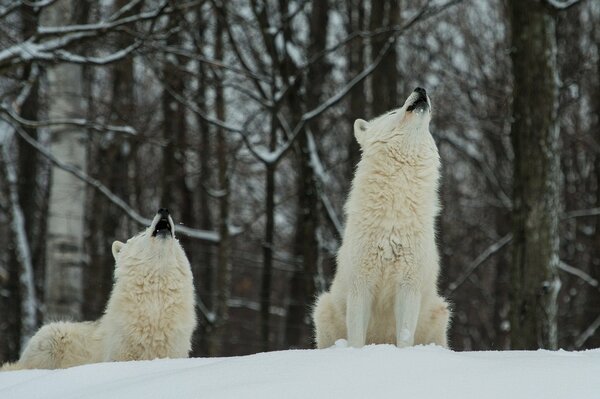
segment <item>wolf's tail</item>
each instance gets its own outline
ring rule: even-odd
[[[10,371],[23,370],[24,368],[17,362],[13,363],[7,363],[3,364],[0,368],[0,372],[6,371]]]

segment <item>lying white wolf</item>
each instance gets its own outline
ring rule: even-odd
[[[191,337],[196,324],[193,281],[189,262],[181,246],[174,236],[174,222],[166,209],[161,209],[153,220],[151,226],[125,243],[115,241],[111,247],[116,262],[114,286],[104,315],[96,322],[58,322],[45,325],[30,340],[18,362],[5,365],[1,370],[11,370],[40,368],[47,369],[65,368],[89,363],[164,358],[186,358],[191,348]]]
[[[438,186],[440,161],[436,145],[429,131],[431,112],[430,101],[424,89],[417,88],[408,98],[403,106],[369,122],[359,119],[355,121],[354,132],[362,151],[362,157],[357,167],[350,194],[345,206],[347,218],[343,239],[337,258],[337,271],[330,290],[318,298],[313,315],[316,331],[316,343],[319,348],[330,347],[337,339],[346,338],[351,346],[360,347],[368,343],[391,343],[400,347],[431,343],[447,346],[446,336],[449,319],[449,311],[446,303],[437,293],[439,260],[435,239],[435,219],[439,211]]]

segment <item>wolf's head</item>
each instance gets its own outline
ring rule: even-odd
[[[135,265],[142,263],[157,265],[159,266],[165,263],[172,263],[174,258],[185,257],[183,250],[175,236],[175,226],[172,218],[166,208],[160,208],[154,218],[151,224],[148,228],[131,238],[125,243],[118,241],[113,242],[112,247],[112,252],[116,262],[117,267]]]
[[[363,157],[370,156],[382,156],[382,150],[387,154],[392,154],[398,161],[410,163],[438,159],[437,148],[429,130],[432,109],[430,100],[423,88],[416,88],[409,96],[402,107],[386,113],[370,121],[366,121],[362,119],[357,119],[354,124],[354,134],[362,149]]]

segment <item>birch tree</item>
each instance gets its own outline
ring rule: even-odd
[[[45,294],[45,320],[68,319],[79,320],[81,316],[81,306],[83,298],[82,272],[86,261],[83,248],[85,213],[85,183],[59,168],[53,168],[52,172],[48,210]],[[84,114],[85,105],[83,98],[83,73],[81,65],[64,63],[49,66],[46,70],[48,96],[51,100],[48,106],[48,117],[55,120],[78,117]],[[51,138],[51,152],[63,161],[82,170],[86,170],[87,155],[86,150],[87,135],[83,128],[70,125],[57,125],[50,128]],[[74,17],[75,0],[60,0],[44,9],[41,19],[43,25],[57,27],[64,25]]]

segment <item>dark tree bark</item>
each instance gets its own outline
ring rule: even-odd
[[[346,172],[348,183],[352,180],[355,168],[360,158],[360,147],[354,136],[352,129],[354,121],[358,118],[367,118],[365,113],[367,107],[365,82],[362,81],[349,92],[349,121],[350,130],[348,133],[349,142],[348,149],[348,167]],[[351,34],[362,31],[365,27],[365,9],[364,0],[347,0],[347,9],[349,17],[347,33]],[[364,69],[365,45],[365,39],[358,37],[352,41],[348,48],[349,52],[348,56],[349,64],[349,78],[355,76]]]
[[[266,166],[265,197],[265,210],[266,214],[265,235],[263,246],[263,266],[261,286],[261,304],[260,308],[261,316],[261,333],[262,351],[269,351],[270,333],[270,318],[271,288],[273,265],[273,251],[275,228],[275,192],[276,188],[275,175],[277,167],[277,163],[271,163]],[[271,121],[269,145],[271,152],[276,148],[277,140],[277,125],[276,114],[271,114]]]
[[[38,297],[43,296],[42,286],[43,281],[45,241],[42,237],[45,231],[45,188],[38,183],[37,176],[42,173],[38,152],[20,138],[16,142],[17,155],[18,193],[20,206],[23,213],[27,237],[30,247]],[[11,249],[9,254],[8,265],[9,277],[7,289],[10,293],[3,305],[4,309],[2,313],[6,315],[4,326],[0,331],[0,335],[7,337],[2,343],[4,348],[0,351],[4,353],[6,359],[14,360],[20,354],[21,322],[21,301],[22,301],[20,277],[22,272],[16,249],[15,238],[11,234],[7,247]],[[38,12],[29,5],[22,5],[19,10],[22,23],[21,35],[25,38],[29,38],[36,32],[38,24]],[[39,85],[35,82],[27,98],[22,105],[20,115],[24,118],[31,120],[37,120],[39,107],[38,95]],[[32,64],[23,67],[22,80],[27,82],[32,72]],[[34,128],[24,128],[31,137],[38,138],[38,131]]]
[[[399,80],[399,73],[397,63],[398,56],[395,44],[382,60],[380,65],[373,73],[371,80],[371,92],[373,97],[372,108],[373,117],[386,112],[391,109],[400,106],[397,93]],[[370,30],[374,31],[385,27],[389,27],[399,25],[400,19],[400,0],[380,0],[372,3],[370,22]],[[372,57],[376,57],[385,45],[388,39],[387,35],[378,35],[373,38],[371,45]]]
[[[218,168],[218,182],[219,188],[218,207],[219,211],[218,230],[220,237],[220,241],[217,248],[216,271],[216,299],[214,305],[215,322],[209,338],[209,355],[214,356],[221,353],[223,341],[229,314],[228,302],[230,297],[231,283],[231,269],[230,256],[231,248],[229,229],[229,189],[230,191],[228,156],[229,156],[227,134],[224,129],[218,128],[216,134],[216,152]],[[215,112],[217,120],[225,120],[225,104],[222,75],[217,76],[215,90]],[[215,32],[214,56],[216,60],[223,60],[224,52],[223,40],[225,16],[217,18]]]
[[[162,97],[163,119],[163,137],[167,143],[163,151],[163,161],[162,176],[163,188],[161,196],[161,206],[174,208],[175,214],[180,216],[179,221],[187,225],[194,225],[193,214],[193,201],[192,194],[186,183],[186,174],[185,170],[186,158],[186,134],[187,126],[185,114],[186,108],[173,94],[183,96],[185,88],[185,76],[178,68],[185,61],[176,56],[170,55],[166,57],[163,69],[163,74],[165,86]],[[182,41],[180,32],[175,32],[167,38],[167,46],[180,46]],[[180,24],[181,16],[176,14],[169,17],[169,26],[174,28]]]
[[[299,158],[297,227],[294,247],[294,251],[301,261],[303,266],[295,271],[290,282],[291,286],[290,301],[286,323],[286,340],[289,347],[305,347],[310,345],[310,337],[312,330],[307,322],[309,306],[316,294],[316,287],[315,280],[317,272],[317,264],[319,260],[319,244],[317,236],[319,221],[320,204],[318,194],[318,184],[311,160],[311,150],[308,135],[309,131],[315,138],[320,136],[318,121],[314,121],[306,126],[306,131],[298,137]],[[308,59],[325,49],[328,29],[329,4],[327,0],[312,1],[312,6],[310,22],[310,41],[308,51]],[[323,80],[329,71],[328,64],[323,61],[311,64],[306,79],[306,109],[315,109],[321,101],[322,86],[310,83]]]
[[[213,221],[211,215],[210,197],[208,192],[211,182],[211,164],[212,144],[210,127],[203,117],[198,117],[197,122],[200,138],[200,144],[198,150],[200,161],[200,170],[198,182],[198,208],[200,228],[209,231],[213,229]],[[212,244],[196,244],[200,251],[197,264],[191,264],[199,296],[208,310],[213,308],[213,298],[215,274],[215,269],[213,265]],[[210,335],[210,330],[212,326],[212,321],[207,319],[204,315],[198,314],[199,325],[195,333],[194,342],[198,343],[197,347],[193,347],[194,354],[201,355],[208,353],[208,342],[206,338]],[[203,114],[207,115],[207,105],[206,92],[208,84],[207,69],[203,63],[198,63],[198,88],[195,101],[197,107]],[[195,46],[199,54],[203,54],[203,48],[207,21],[201,10],[196,14],[197,34]]]
[[[88,190],[88,194],[91,198],[89,208],[94,211],[87,213],[88,223],[87,251],[90,255],[88,265],[84,271],[84,303],[82,309],[84,319],[97,319],[103,312],[113,285],[114,259],[110,249],[114,240],[126,241],[128,232],[124,228],[122,211],[95,190]],[[127,198],[130,194],[129,183],[131,147],[122,136],[108,136],[104,135],[94,147],[98,148],[95,162],[89,162],[90,173],[121,198]],[[112,122],[118,125],[131,125],[135,117],[133,58],[129,57],[116,63],[112,68],[112,100],[109,110]],[[117,48],[123,48],[131,44],[131,40],[122,34],[116,41]],[[117,0],[115,4],[117,10],[130,2],[126,0]],[[133,14],[139,11],[139,5],[127,14]]]
[[[590,290],[586,302],[586,310],[584,316],[582,328],[592,325],[599,316],[600,302],[600,290],[596,289]],[[590,276],[600,282],[600,217],[596,217],[595,221],[594,246],[591,258],[592,262],[590,269]],[[596,77],[594,94],[592,97],[592,106],[595,111],[595,118],[593,125],[592,132],[596,131],[596,140],[600,139],[600,59],[596,60]],[[594,166],[596,178],[596,199],[595,206],[600,208],[600,155],[596,155]],[[591,336],[586,342],[587,348],[596,348],[600,347],[600,334],[596,333]],[[591,37],[600,36],[600,30],[596,27]],[[597,51],[600,51],[600,43],[596,39],[596,45]]]
[[[560,205],[559,196],[560,175],[559,170],[559,131],[557,121],[557,84],[555,23],[549,11],[541,1],[510,0],[510,24],[512,39],[511,57],[514,77],[513,96],[513,121],[511,127],[511,139],[515,156],[514,166],[513,209],[513,257],[511,267],[511,348],[518,349],[557,348],[557,296],[560,286],[557,271],[559,256],[558,218]]]

